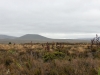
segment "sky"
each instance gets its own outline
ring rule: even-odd
[[[38,34],[51,38],[58,38],[56,39],[65,38],[82,38],[87,37],[85,38],[91,37],[95,37],[96,34],[100,35],[100,0],[0,0],[0,34],[3,34],[15,36],[21,36],[25,34]]]

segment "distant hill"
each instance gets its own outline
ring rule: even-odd
[[[0,43],[6,43],[6,44],[10,42],[15,43],[27,43],[31,42],[31,41],[35,43],[36,42],[37,44],[37,42],[41,43],[46,42],[68,42],[72,43],[79,42],[90,42],[90,39],[51,39],[37,34],[27,34],[20,37],[17,37],[5,35],[0,35]]]
[[[16,39],[23,40],[47,40],[51,39],[37,34],[27,34],[25,35],[24,35]]]
[[[92,37],[90,38],[77,38],[80,40],[89,40],[94,39]]]
[[[1,39],[13,39],[17,38],[17,37],[5,35],[2,35],[1,33],[0,38]]]

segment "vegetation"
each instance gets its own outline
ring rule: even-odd
[[[78,44],[72,43],[74,44],[66,43],[41,43],[43,44],[38,43],[36,44],[13,44],[0,44],[0,75],[100,75],[100,48],[97,48],[94,44],[92,49],[90,48],[90,44],[84,44],[82,43]]]

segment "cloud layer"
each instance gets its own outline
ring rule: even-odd
[[[100,26],[100,0],[0,0],[0,34],[7,34],[9,35],[20,36],[24,34],[41,34],[48,37],[55,38],[71,38],[71,37],[75,38],[79,35],[83,37],[83,34],[85,37],[85,34],[91,36],[92,36],[97,33],[99,34],[100,32],[99,30]]]

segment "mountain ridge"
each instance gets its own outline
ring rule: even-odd
[[[26,34],[18,37],[14,36],[7,35],[3,34],[0,34],[0,39],[19,39],[23,40],[21,39],[28,40],[34,40],[32,39],[41,40],[48,39],[49,40],[54,38],[50,38],[37,34]],[[93,38],[78,38],[76,39],[83,40],[88,40]],[[58,40],[60,40],[59,38]]]
[[[78,39],[56,39],[48,38],[44,36],[37,34],[28,34],[18,37],[11,36],[5,35],[8,36],[4,38],[0,38],[0,43],[6,43],[6,44],[10,42],[17,43],[27,43],[31,42],[31,41],[35,43],[36,42],[42,43],[45,42],[90,42],[90,40]],[[4,35],[0,35],[0,37],[2,36]],[[8,37],[9,37],[9,38],[8,39]]]
[[[14,39],[18,37],[8,35],[0,34],[0,39]]]
[[[25,35],[24,35],[20,37],[16,38],[18,39],[25,40],[48,40],[52,38],[48,38],[44,36],[37,34],[27,34]]]

